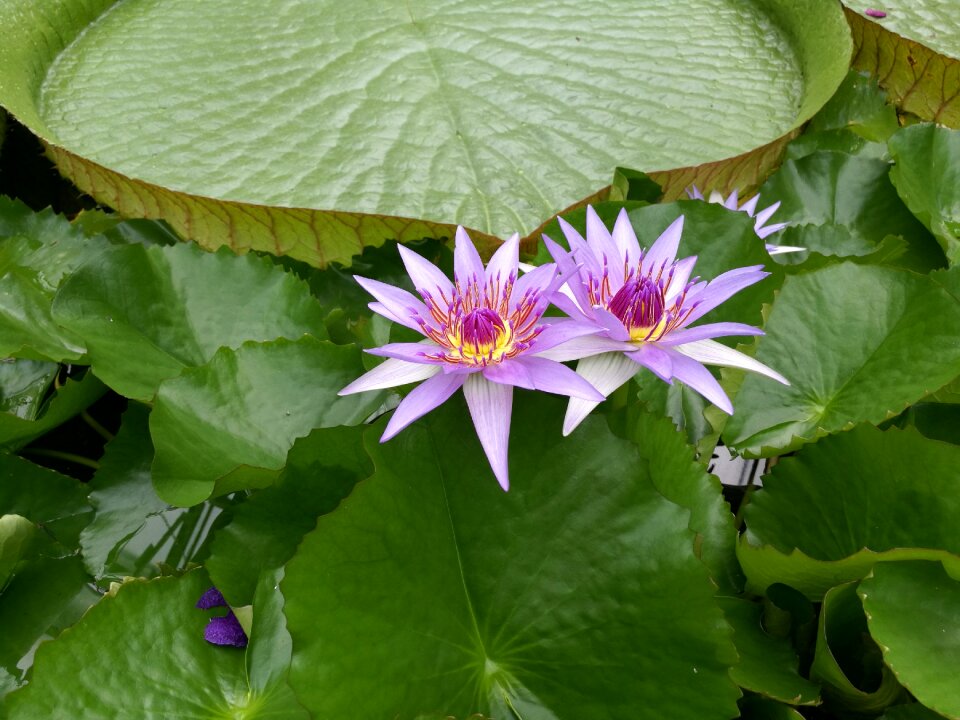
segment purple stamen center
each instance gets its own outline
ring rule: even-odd
[[[628,330],[657,327],[664,315],[665,309],[664,288],[661,283],[644,276],[639,278],[631,278],[619,289],[609,303],[608,308],[616,317],[622,321]]]
[[[488,348],[496,345],[499,338],[505,330],[505,326],[501,318],[494,310],[487,308],[475,308],[467,313],[462,322],[462,339],[465,344],[473,346],[476,352],[481,352],[483,348]]]

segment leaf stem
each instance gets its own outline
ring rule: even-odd
[[[96,432],[108,442],[112,441],[115,436],[108,430],[91,416],[86,410],[80,412],[80,414],[82,419]]]
[[[88,467],[94,470],[99,470],[100,466],[99,462],[83,456],[73,453],[51,449],[39,448],[23,448],[19,452],[26,454],[63,460]]]

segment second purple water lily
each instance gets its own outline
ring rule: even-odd
[[[570,278],[566,288],[552,299],[569,316],[594,324],[603,336],[590,338],[590,344],[575,340],[546,354],[560,361],[581,358],[576,371],[606,396],[632,378],[643,366],[668,383],[678,378],[729,414],[734,411],[730,400],[704,364],[744,368],[789,385],[788,379],[752,358],[715,341],[715,337],[762,334],[762,330],[742,323],[724,322],[688,327],[694,322],[744,288],[768,276],[759,265],[730,270],[705,283],[690,277],[697,257],[676,260],[683,224],[682,216],[672,223],[646,252],[641,249],[625,210],[621,211],[611,234],[591,206],[587,208],[586,239],[564,220],[558,219],[572,251],[568,253],[544,235],[547,246],[565,276]],[[585,397],[571,399],[562,428],[565,435],[573,431],[598,403]],[[611,352],[592,352],[606,338]]]

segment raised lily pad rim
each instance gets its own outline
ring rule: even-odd
[[[10,26],[12,41],[0,46],[0,68],[13,68],[13,72],[0,71],[0,105],[39,138],[60,171],[85,192],[127,216],[167,220],[179,234],[211,250],[226,244],[239,253],[254,249],[290,256],[324,268],[331,260],[349,264],[351,257],[368,245],[377,246],[390,238],[403,242],[429,237],[452,239],[456,223],[337,210],[279,206],[222,199],[178,190],[129,176],[88,159],[59,144],[39,112],[40,88],[54,59],[121,0],[52,0],[40,8],[20,0],[0,0],[0,25]],[[743,153],[694,166],[664,170],[648,169],[665,188],[665,199],[680,197],[685,187],[696,182],[705,189],[743,187],[737,176],[745,173],[751,187],[779,163],[786,142],[831,97],[846,75],[854,44],[841,6],[828,0],[750,0],[756,12],[763,13],[784,33],[801,68],[802,96],[795,122],[784,134]],[[483,252],[490,255],[500,241],[487,233],[467,228]],[[331,221],[343,226],[334,236],[336,247],[329,253],[318,240]],[[611,187],[606,185],[555,214],[607,198]],[[524,249],[532,253],[542,229],[554,214],[524,238]],[[827,50],[836,46],[849,50],[842,59]],[[705,167],[705,177],[700,178],[697,169]],[[817,16],[817,25],[803,19]]]

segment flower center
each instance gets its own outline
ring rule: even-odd
[[[610,300],[607,309],[622,321],[634,342],[654,341],[660,338],[667,329],[671,318],[671,313],[666,312],[665,283],[644,276],[628,279]]]
[[[459,345],[461,354],[467,359],[474,360],[485,358],[496,361],[501,359],[505,351],[509,349],[512,337],[512,333],[497,312],[489,308],[482,307],[473,309],[466,313],[461,322],[459,332],[459,342],[453,343]]]

